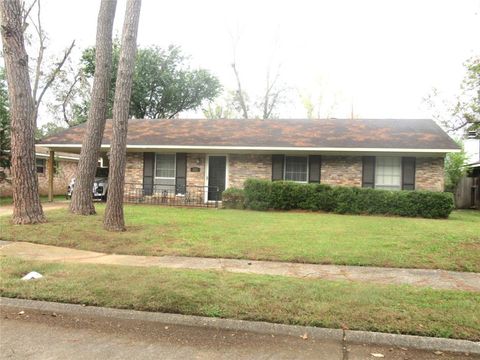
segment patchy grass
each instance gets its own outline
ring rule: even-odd
[[[0,206],[7,205],[11,205],[13,202],[13,198],[11,197],[0,197]],[[53,201],[65,200],[65,195],[55,195]],[[48,196],[40,196],[41,203],[42,202],[47,202],[48,200]]]
[[[423,289],[406,286],[388,286],[332,281],[215,272],[98,265],[27,262],[13,258],[1,258],[0,262],[2,273],[0,284],[1,296],[84,304],[120,308],[261,321],[335,328],[345,326],[351,329],[467,339],[480,341],[480,293]],[[34,281],[21,281],[20,277],[32,270],[40,272],[45,277]]]
[[[386,267],[433,268],[452,270],[480,272],[480,211],[454,211],[448,220],[347,215],[301,212],[261,212],[233,210],[174,208],[146,205],[126,205],[125,210],[128,231],[121,233],[106,232],[102,227],[104,204],[97,204],[98,215],[87,217],[71,215],[66,209],[52,210],[47,213],[49,223],[32,226],[12,226],[8,217],[0,217],[0,240],[25,241],[111,253],[142,255],[177,255],[287,261],[314,263],[381,266]]]

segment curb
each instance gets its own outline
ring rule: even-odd
[[[197,316],[127,310],[51,302],[0,297],[0,306],[10,307],[75,315],[97,316],[107,318],[126,320],[135,320],[153,322],[170,325],[178,325],[219,329],[231,331],[241,331],[268,334],[282,335],[298,337],[307,334],[309,338],[319,340],[330,340],[364,344],[403,347],[421,350],[432,350],[448,352],[458,352],[474,354],[480,354],[480,342],[452,339],[372,332],[322,328],[307,326],[288,325],[263,322],[215,318]]]

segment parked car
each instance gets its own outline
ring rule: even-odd
[[[108,168],[97,168],[92,191],[93,198],[99,200],[106,201],[108,190]],[[75,182],[75,178],[72,178],[67,188],[66,198],[69,199],[71,198],[74,188]]]

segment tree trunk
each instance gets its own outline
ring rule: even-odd
[[[11,126],[11,161],[13,196],[13,224],[31,224],[45,222],[45,219],[40,201],[38,190],[38,180],[35,161],[35,144],[34,135],[35,131],[34,106],[31,89],[28,65],[28,56],[25,49],[23,29],[22,6],[19,0],[0,0],[1,29],[4,52],[4,57],[7,79],[10,108]]]
[[[125,167],[126,163],[126,145],[130,102],[135,63],[136,51],[136,42],[141,4],[141,0],[128,0],[127,3],[123,30],[120,56],[117,76],[113,109],[113,131],[110,152],[110,166],[108,184],[108,191],[107,202],[104,221],[104,229],[112,231],[125,231],[123,208],[123,204]]]
[[[112,32],[117,0],[102,0],[97,22],[97,27],[95,61],[95,70],[91,101],[91,105],[88,116],[87,127],[82,144],[81,152],[76,175],[75,185],[70,206],[70,212],[81,215],[91,215],[95,214],[95,209],[93,203],[92,192],[98,159],[105,126],[112,64]]]

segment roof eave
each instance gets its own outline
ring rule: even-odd
[[[208,151],[212,150],[239,151],[259,151],[264,152],[268,151],[309,152],[374,152],[397,153],[437,153],[441,154],[450,153],[457,153],[461,151],[461,149],[433,149],[403,148],[378,148],[322,147],[276,147],[240,146],[209,146],[175,145],[127,145],[127,149],[134,150],[158,150],[162,149],[167,150],[193,150],[197,151],[201,150]],[[39,144],[36,146],[48,147],[46,148],[53,149],[58,148],[65,149],[70,148],[77,149],[81,149],[81,144]],[[110,149],[110,144],[102,144],[101,149]]]

